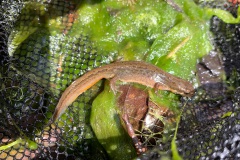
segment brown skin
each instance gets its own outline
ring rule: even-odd
[[[73,82],[63,93],[56,107],[53,115],[52,120],[55,121],[62,115],[69,105],[73,103],[76,99],[76,98],[95,84],[100,80],[105,78],[110,80],[110,85],[113,92],[116,92],[116,88],[115,83],[119,80],[125,82],[132,82],[144,85],[148,87],[153,88],[157,90],[166,90],[178,94],[185,96],[188,96],[192,94],[194,89],[191,83],[187,81],[175,76],[170,74],[151,64],[145,62],[135,61],[124,61],[120,62],[117,62],[106,65],[92,70],[86,73],[82,76]]]
[[[117,106],[119,107],[120,111],[120,115],[126,114],[129,116],[129,120],[132,125],[134,128],[134,130],[138,130],[140,129],[142,125],[142,121],[143,121],[148,111],[148,104],[147,106],[149,96],[147,90],[135,87],[131,84],[125,84],[127,85],[122,85],[118,88],[118,92],[121,93],[116,97],[117,99]]]
[[[124,123],[123,125],[128,134],[132,139],[135,148],[137,152],[137,154],[141,154],[147,150],[147,147],[144,145],[142,143],[138,136],[134,133],[140,130],[142,126],[143,121],[148,111],[147,100],[148,100],[148,96],[147,92],[139,88],[137,88],[131,85],[120,85],[119,90],[120,94],[118,98],[118,105],[120,109],[120,115],[119,115]]]
[[[135,133],[134,128],[130,122],[129,123],[129,118],[127,114],[125,112],[122,116],[123,122],[125,123],[126,129],[128,133],[128,135],[132,138],[133,142],[134,145],[137,151],[137,154],[139,154],[143,153],[147,151],[147,148],[143,146],[141,142],[138,138]]]
[[[148,147],[151,147],[156,144],[156,139],[161,139],[164,128],[164,122],[157,117],[159,116],[164,117],[165,121],[171,123],[175,121],[175,116],[173,112],[169,110],[169,108],[162,106],[160,106],[152,102],[149,98],[147,92],[142,89],[134,87],[133,85],[122,85],[118,88],[120,93],[117,99],[118,105],[120,109],[119,115],[124,123],[123,125],[128,134],[132,139],[134,145],[137,152],[137,154],[141,154],[147,151]]]

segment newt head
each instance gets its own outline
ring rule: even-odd
[[[174,92],[175,93],[179,94],[183,96],[191,97],[194,93],[194,88],[193,86],[189,81],[181,79],[181,81],[178,81],[175,83],[176,85],[171,86],[170,91]]]
[[[180,78],[172,75],[171,76],[165,77],[162,76],[161,79],[161,81],[156,81],[154,88],[157,90],[163,90],[170,91],[174,93],[179,94],[183,96],[191,97],[194,93],[194,88],[192,84],[186,80]]]

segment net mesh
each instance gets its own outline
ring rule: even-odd
[[[89,119],[92,102],[102,88],[102,83],[100,82],[92,88],[81,95],[58,121],[49,127],[45,126],[50,118],[61,94],[69,84],[87,71],[102,65],[109,63],[110,59],[114,59],[114,55],[97,50],[95,45],[86,34],[81,34],[73,36],[68,35],[72,28],[76,16],[75,12],[78,6],[77,2],[62,0],[43,1],[25,5],[25,1],[3,0],[1,4],[0,21],[0,82],[1,86],[0,93],[0,144],[3,146],[17,141],[17,144],[0,151],[0,159],[109,159],[107,154],[94,135],[90,125]],[[228,84],[222,83],[215,79],[211,79],[212,83],[205,83],[204,79],[210,80],[205,77],[203,79],[203,85],[198,88],[194,96],[190,99],[182,99],[183,112],[179,126],[176,143],[180,155],[185,159],[240,159],[240,137],[239,133],[240,127],[239,122],[240,118],[239,109],[240,98],[239,81],[239,45],[239,25],[226,24],[214,16],[211,21],[211,30],[214,35],[214,41],[223,54],[220,70],[224,69],[228,78]],[[161,143],[139,157],[139,159],[158,159],[171,156],[171,139],[166,142]],[[228,9],[236,15],[236,6],[221,4],[208,4],[206,5]],[[203,61],[204,65],[199,64],[198,69],[199,74],[212,68]],[[52,23],[55,27],[51,30],[41,25],[46,23],[38,23],[52,20],[58,19]],[[236,89],[229,91],[228,85]]]

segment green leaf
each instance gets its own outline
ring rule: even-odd
[[[0,147],[0,151],[3,150],[5,150],[11,147],[20,143],[25,142],[20,138],[6,145],[4,145]]]
[[[92,105],[92,107],[90,119],[90,123],[95,134],[97,138],[100,143],[104,148],[110,157],[111,159],[118,160],[128,160],[133,158],[136,157],[136,151],[134,147],[133,148],[133,143],[131,139],[122,126],[120,118],[118,114],[118,109],[116,105],[115,95],[111,92],[108,84],[106,84],[104,90],[94,101]]]
[[[237,18],[233,17],[234,16],[230,13],[224,10],[218,9],[206,8],[205,10],[209,17],[212,17],[214,15],[216,16],[226,23],[235,24],[240,23],[240,15],[239,17],[240,11],[240,7],[238,7],[238,13]]]
[[[223,114],[221,118],[225,118],[231,116],[233,112],[231,111],[228,112],[224,114]]]
[[[176,126],[174,136],[171,142],[171,149],[173,157],[172,156],[173,160],[182,160],[182,158],[179,154],[177,148],[176,140],[177,136],[178,129],[182,114],[183,111],[185,107],[185,106],[184,104],[183,108],[180,113],[176,119]]]
[[[194,71],[196,67],[197,60],[204,55],[206,55],[213,47],[210,40],[209,34],[210,34],[208,25],[201,24],[197,25],[186,19],[177,25],[172,28],[165,34],[161,36],[156,38],[152,45],[146,60],[151,63],[156,65],[164,70],[182,78],[189,79],[192,77],[192,71]]]

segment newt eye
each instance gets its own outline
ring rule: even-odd
[[[183,94],[188,97],[192,97],[194,95],[195,91],[196,90],[190,90],[190,92],[186,93]]]

